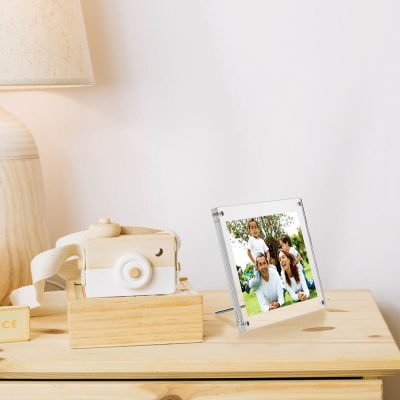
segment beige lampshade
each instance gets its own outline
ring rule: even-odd
[[[0,89],[13,89],[27,87],[92,85],[95,83],[93,73],[80,1],[76,0],[0,0]]]

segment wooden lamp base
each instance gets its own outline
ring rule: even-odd
[[[143,296],[96,298],[85,298],[82,285],[71,281],[67,281],[68,309],[68,325],[71,348],[84,348],[140,345],[201,342],[203,338],[203,305],[202,296],[191,288],[187,279],[182,277],[176,293],[171,295]]]
[[[49,248],[49,238],[45,215],[44,194],[39,156],[32,136],[26,127],[13,116],[0,107],[0,278],[0,305],[10,305],[9,294],[16,288],[31,284],[30,262],[35,255]]]

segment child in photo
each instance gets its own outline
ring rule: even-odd
[[[260,236],[260,230],[257,222],[253,217],[248,223],[248,227],[250,235],[248,242],[248,250],[247,252],[250,259],[255,266],[256,262],[255,258],[258,253],[266,254],[269,263],[270,258],[269,249],[264,240]]]
[[[260,236],[260,230],[256,219],[253,218],[248,221],[248,227],[250,235],[247,248],[248,248],[247,253],[251,261],[255,267],[255,271],[254,278],[250,281],[249,285],[251,289],[256,290],[259,286],[261,282],[260,272],[259,271],[256,264],[256,260],[257,254],[265,254],[269,265],[270,258],[270,254],[269,249],[264,240]],[[276,270],[276,267],[272,265],[269,266]]]
[[[302,258],[300,254],[292,245],[291,240],[289,235],[286,234],[281,237],[280,242],[281,249],[291,254],[295,260],[295,264],[300,266],[302,271],[304,271],[304,269],[301,263]],[[305,277],[308,289],[315,289],[315,283],[313,280],[309,280],[304,272],[304,277]]]

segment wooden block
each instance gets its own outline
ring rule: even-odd
[[[176,294],[167,295],[97,298],[85,298],[82,286],[73,282],[67,282],[68,306],[68,324],[71,348],[85,348],[176,343],[186,343],[201,342],[203,338],[203,301],[202,296],[192,289],[186,279],[180,281]]]
[[[8,307],[0,307],[0,342],[11,342],[26,341],[30,339],[29,318],[30,315],[28,307],[10,306]]]

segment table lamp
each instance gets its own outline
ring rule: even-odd
[[[0,0],[0,90],[33,89],[39,88],[43,89],[87,85],[94,85],[94,80],[80,0]],[[0,107],[0,306],[9,304],[9,294],[14,289],[31,283],[30,260],[38,253],[50,247],[48,231],[45,214],[44,195],[39,155],[33,137],[22,122]]]

